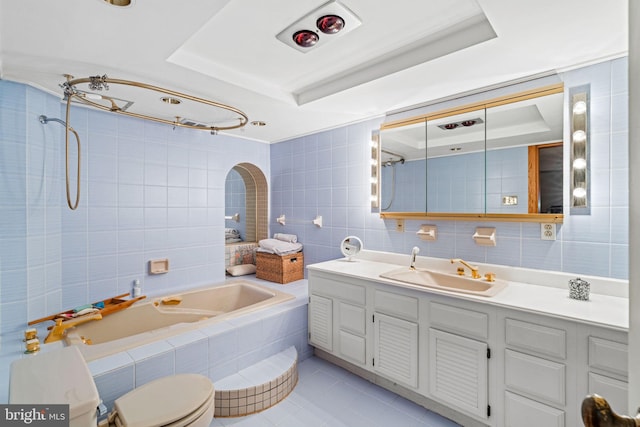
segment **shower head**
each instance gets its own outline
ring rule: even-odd
[[[66,127],[66,122],[60,119],[54,118],[49,118],[45,115],[40,115],[38,118],[38,119],[42,124],[46,124],[51,121],[53,121],[61,124]]]
[[[392,166],[393,166],[397,163],[403,164],[405,163],[405,159],[403,158],[399,158],[401,159],[391,159],[384,162],[382,164],[383,167]]]

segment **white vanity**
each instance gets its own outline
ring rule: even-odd
[[[580,405],[584,396],[593,392],[605,396],[617,413],[627,413],[627,350],[628,300],[624,297],[623,282],[602,280],[593,288],[612,290],[608,294],[592,292],[590,302],[568,299],[567,279],[570,275],[495,266],[497,279],[507,281],[507,286],[494,296],[488,297],[452,292],[386,279],[379,275],[405,265],[409,268],[409,256],[368,251],[362,251],[358,257],[350,262],[344,259],[309,265],[309,340],[319,356],[327,359],[465,425],[559,427],[581,426]],[[456,269],[448,261],[420,257],[417,266],[455,275]],[[531,284],[533,280],[544,281],[544,286]]]

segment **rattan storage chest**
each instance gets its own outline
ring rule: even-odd
[[[262,279],[283,284],[304,278],[304,260],[303,253],[300,252],[281,256],[263,252],[256,252],[256,278]]]

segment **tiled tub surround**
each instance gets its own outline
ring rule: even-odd
[[[308,298],[306,281],[299,281],[286,285],[286,292],[296,296],[293,300],[208,326],[201,329],[185,332],[175,336],[89,362],[89,368],[94,378],[101,398],[111,411],[115,399],[134,389],[155,379],[180,373],[196,373],[207,375],[214,383],[293,346],[297,352],[300,361],[312,355],[312,351],[307,342],[307,310]],[[19,350],[3,358],[0,373],[0,403],[8,402],[9,365],[14,358],[27,357]],[[278,289],[284,286],[252,279],[257,283]],[[21,342],[22,336],[16,336],[16,348]]]
[[[244,416],[270,408],[284,399],[292,392],[298,382],[297,355],[296,347],[291,347],[283,351],[221,380],[216,383],[215,402],[215,417],[229,417]]]
[[[78,344],[85,360],[89,361],[173,336],[185,331],[205,328],[219,322],[294,299],[293,295],[286,293],[281,290],[263,286],[246,280],[233,280],[228,282],[171,295],[143,300],[124,310],[105,317],[99,321],[90,321],[68,330],[64,340],[67,345]],[[181,301],[176,305],[165,305],[161,302],[166,299]],[[90,345],[84,344],[86,340],[90,340]]]

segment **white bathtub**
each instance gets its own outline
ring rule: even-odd
[[[66,330],[65,345],[78,345],[85,359],[89,361],[120,352],[187,331],[199,328],[246,313],[294,299],[292,295],[260,285],[244,281],[238,281],[223,285],[204,288],[140,301],[128,308],[105,317],[101,320],[87,322]],[[180,300],[179,304],[173,305],[163,304],[163,300]]]

